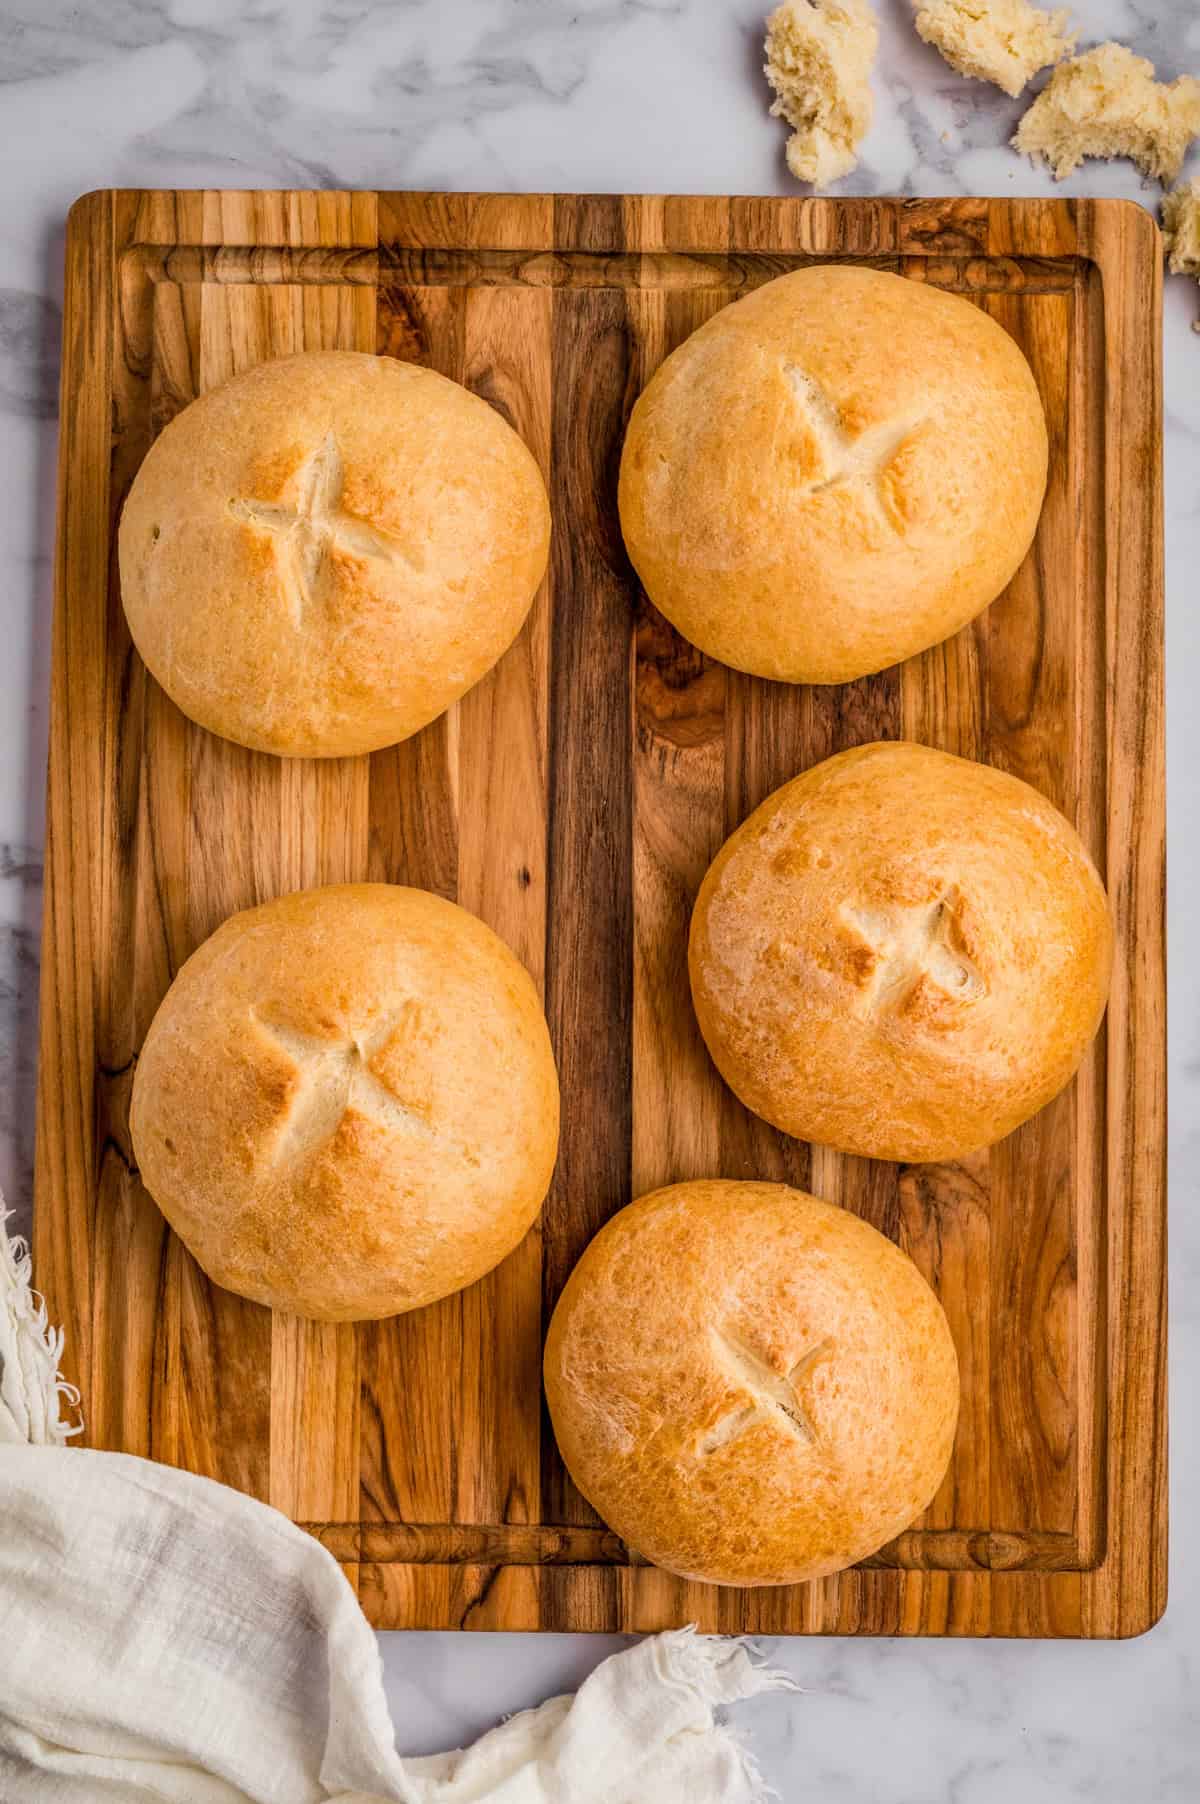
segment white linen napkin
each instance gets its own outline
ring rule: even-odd
[[[0,1204],[0,1799],[12,1804],[396,1804],[753,1804],[767,1795],[751,1760],[714,1713],[724,1705],[792,1682],[755,1662],[745,1643],[679,1632],[652,1637],[601,1664],[573,1697],[559,1697],[514,1717],[467,1750],[411,1761],[399,1757],[384,1693],[377,1641],[334,1559],[278,1512],[217,1483],[133,1457],[66,1447],[61,1403],[79,1401],[56,1373],[62,1342],[29,1284],[28,1252],[7,1237]]]

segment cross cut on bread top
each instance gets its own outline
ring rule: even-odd
[[[816,1364],[832,1350],[832,1343],[825,1339],[810,1349],[783,1375],[736,1336],[719,1328],[712,1330],[712,1340],[717,1360],[731,1381],[748,1391],[748,1400],[726,1413],[701,1438],[697,1451],[705,1456],[737,1439],[757,1422],[775,1423],[807,1443],[816,1439],[815,1431],[801,1397],[800,1388]]]
[[[295,1064],[300,1081],[282,1135],[275,1145],[275,1161],[302,1162],[334,1138],[350,1110],[398,1133],[431,1137],[435,1131],[421,1113],[407,1106],[371,1069],[372,1062],[393,1037],[407,1010],[380,1021],[369,1033],[339,1039],[312,1035],[276,1021],[255,1017],[260,1028]]]
[[[422,569],[422,562],[392,537],[341,507],[346,475],[335,435],[331,430],[300,465],[295,478],[295,505],[250,498],[233,498],[229,504],[231,513],[251,528],[272,536],[282,584],[294,625],[301,627],[317,596],[331,549],[353,557],[405,565],[414,571]]]
[[[894,510],[889,508],[883,486],[884,475],[900,449],[928,416],[911,414],[880,422],[856,434],[847,431],[840,408],[812,376],[795,364],[787,364],[784,373],[801,406],[805,420],[818,448],[823,472],[808,485],[807,493],[818,494],[836,486],[854,484],[870,512],[891,531],[898,530]]]
[[[883,908],[844,906],[841,914],[875,956],[869,976],[858,1001],[858,1012],[868,1017],[900,1013],[927,978],[949,996],[970,1001],[983,994],[987,987],[979,970],[963,947],[958,896],[953,891],[929,903]]]

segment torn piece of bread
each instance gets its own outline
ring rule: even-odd
[[[1166,182],[1174,181],[1192,139],[1200,133],[1200,81],[1184,75],[1170,83],[1157,83],[1153,64],[1118,43],[1108,41],[1061,65],[1024,115],[1012,142],[1020,152],[1046,160],[1059,180],[1072,172],[1085,157],[1129,157],[1147,176]]]
[[[794,130],[786,149],[788,167],[798,180],[823,187],[848,174],[858,162],[858,149],[872,121],[872,99],[869,77],[878,47],[878,23],[868,0],[784,0],[767,21],[765,74],[776,95],[770,115],[784,117]]]
[[[1182,184],[1164,197],[1161,209],[1165,248],[1171,273],[1191,276],[1200,281],[1200,179]],[[1200,318],[1193,323],[1193,330],[1200,332]]]
[[[1026,0],[913,0],[917,7],[915,26],[920,37],[935,48],[952,68],[966,77],[993,83],[1015,98],[1040,69],[1057,63],[1073,51],[1078,33],[1067,29],[1070,14],[1066,9],[1047,12],[1035,7]]]
[[[1165,247],[1168,253],[1169,268],[1173,274],[1186,274],[1200,278],[1200,178],[1180,185],[1164,197],[1161,207]]]

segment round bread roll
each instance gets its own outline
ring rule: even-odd
[[[541,1207],[556,1157],[560,1097],[548,1032],[532,980],[503,942],[475,916],[432,893],[386,884],[350,884],[293,893],[230,918],[185,962],[154,1017],[138,1060],[130,1114],[133,1149],[144,1184],[203,1269],[215,1282],[261,1303],[319,1320],[368,1320],[414,1309],[468,1285],[499,1262],[523,1237]]]
[[[706,653],[744,671],[789,682],[842,683],[892,664],[949,637],[990,603],[1010,580],[1032,542],[1046,485],[1047,435],[1043,409],[1029,365],[1011,337],[976,305],[925,284],[868,269],[818,265],[775,279],[717,314],[665,360],[634,407],[621,462],[619,502],[625,545],[648,596],[680,633]]]
[[[1111,968],[1112,928],[1104,887],[1074,828],[1041,794],[1010,774],[915,744],[875,742],[829,758],[773,793],[725,843],[703,880],[692,919],[689,954],[693,999],[703,1035],[720,1073],[748,1108],[791,1135],[854,1153],[897,1161],[949,1160],[997,1141],[1047,1103],[1071,1079],[1103,1016]]]
[[[680,1576],[729,1585],[779,1584],[816,1579],[868,1556],[909,1525],[936,1493],[951,1454],[958,1409],[958,1362],[943,1309],[910,1259],[869,1225],[848,1212],[783,1185],[712,1180],[678,1184],[643,1197],[613,1217],[589,1245],[567,1282],[552,1319],[545,1352],[545,1385],[557,1442],[574,1482],[611,1527],[637,1552]]]
[[[369,354],[319,351],[258,365],[192,402],[160,433],[135,478],[122,514],[119,541],[122,598],[133,641],[153,675],[186,714],[213,732],[260,751],[314,757],[360,754],[407,738],[443,711],[498,660],[522,626],[547,563],[550,522],[545,486],[532,453],[495,410],[463,387],[425,368]]]

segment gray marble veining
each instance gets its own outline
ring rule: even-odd
[[[760,71],[763,5],[695,0],[186,0],[0,0],[0,592],[6,647],[0,673],[0,1182],[20,1211],[28,1208],[45,741],[62,218],[77,193],[99,185],[310,185],[788,193],[782,125],[769,119]],[[1174,1548],[1168,1617],[1147,1639],[1119,1645],[790,1641],[769,1650],[803,1681],[805,1695],[749,1705],[741,1714],[782,1797],[834,1804],[1193,1804],[1200,1795],[1200,1555],[1190,1528],[1200,1503],[1200,1446],[1194,1397],[1200,1374],[1200,1218],[1193,1203],[1200,1173],[1200,963],[1191,929],[1200,865],[1200,719],[1192,697],[1200,681],[1200,341],[1188,329],[1200,306],[1195,285],[1169,283],[1166,308],[1172,1137],[1172,1465]],[[1022,103],[954,75],[911,29],[908,0],[882,0],[876,120],[859,169],[837,192],[1052,193],[1053,185],[1006,146]],[[572,1687],[617,1640],[393,1635],[380,1638],[401,1743],[415,1753],[451,1744],[550,1692]],[[1085,43],[1115,34],[1157,63],[1163,76],[1200,71],[1200,16],[1192,0],[1077,0]],[[1129,165],[1087,166],[1065,188],[1155,201]]]

